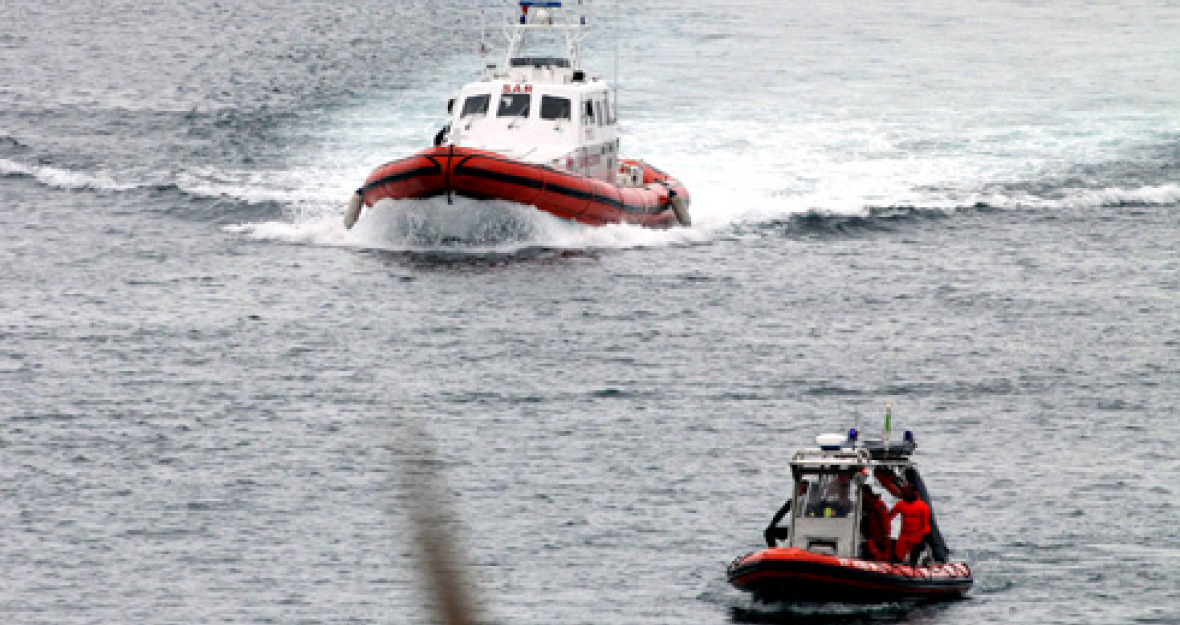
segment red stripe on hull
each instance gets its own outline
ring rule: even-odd
[[[753,593],[756,597],[769,600],[831,601],[869,603],[906,599],[958,598],[966,594],[973,582],[970,569],[965,563],[953,563],[921,567],[914,567],[815,554],[794,548],[776,549],[762,551],[737,560],[729,567],[729,581],[735,588]]]
[[[827,584],[838,587],[858,588],[901,595],[959,595],[965,592],[971,583],[967,580],[963,580],[966,587],[961,586],[937,588],[915,586],[906,588],[902,592],[893,584],[859,580],[853,580],[838,576],[803,572],[789,572],[765,571],[747,574],[731,580],[731,584],[740,589],[747,590],[769,581],[789,581],[800,579]]]
[[[361,190],[364,205],[369,208],[382,199],[408,199],[434,197],[451,193],[481,199],[500,199],[533,206],[558,217],[592,225],[626,223],[658,228],[674,227],[680,223],[669,205],[670,189],[688,202],[689,194],[679,181],[644,164],[644,187],[624,188],[599,180],[543,166],[515,160],[494,153],[464,148],[441,147],[425,150],[411,157],[383,165],[370,175]]]

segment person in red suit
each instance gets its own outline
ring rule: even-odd
[[[865,540],[866,554],[869,560],[882,561],[888,560],[889,546],[889,536],[888,513],[887,508],[880,498],[868,485],[862,485],[861,490],[863,510],[861,521],[861,534]]]
[[[931,530],[930,510],[927,504],[919,498],[916,489],[911,485],[906,484],[901,490],[902,500],[897,502],[889,513],[889,523],[899,514],[902,518],[900,533],[894,545],[894,558],[901,562],[908,562],[913,566],[920,550],[915,548],[923,544]]]

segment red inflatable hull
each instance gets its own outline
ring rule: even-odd
[[[876,603],[905,600],[940,600],[960,598],[967,593],[974,581],[967,563],[950,563],[916,567],[817,554],[794,548],[771,548],[739,558],[729,566],[728,581],[738,589],[752,593],[757,599],[765,601],[800,601],[862,603]]]
[[[689,193],[679,181],[648,165],[633,161],[622,162],[642,166],[643,179],[641,187],[622,187],[599,180],[542,165],[523,162],[490,152],[458,147],[436,147],[377,168],[358,191],[366,208],[384,199],[409,199],[456,195],[479,199],[499,199],[533,206],[557,217],[591,225],[623,223],[663,229],[680,224],[669,199],[673,194],[681,199],[687,208]]]

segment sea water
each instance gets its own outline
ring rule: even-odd
[[[482,68],[477,5],[455,2],[98,2],[15,2],[0,23],[0,462],[0,615],[5,623],[427,623],[397,459],[422,452],[405,438],[407,421],[429,430],[456,517],[454,532],[489,622],[510,624],[804,622],[1170,623],[1180,618],[1176,408],[1180,375],[1180,8],[1173,2],[780,3],[697,0],[601,6],[586,52],[590,72],[618,82],[623,154],[646,160],[683,180],[693,196],[691,229],[585,228],[510,205],[428,200],[382,205],[349,231],[341,223],[348,197],[374,167],[425,147],[445,120],[446,100]],[[978,576],[969,600],[933,606],[788,608],[756,605],[724,582],[727,562],[760,546],[762,529],[788,493],[790,453],[822,432],[879,428],[888,401],[896,429],[912,429],[943,534]]]

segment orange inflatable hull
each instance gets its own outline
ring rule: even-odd
[[[968,592],[973,582],[969,565],[959,562],[917,567],[816,554],[797,548],[771,548],[736,559],[729,567],[728,580],[735,588],[752,593],[756,598],[766,601],[785,601],[873,603],[907,600],[932,600],[960,598]]]
[[[670,202],[673,196],[681,199],[686,208],[689,202],[688,190],[677,180],[646,164],[624,159],[623,163],[642,166],[642,187],[622,187],[593,178],[542,165],[515,160],[495,153],[460,147],[436,147],[424,150],[413,156],[386,164],[376,169],[357,192],[367,209],[383,199],[397,200],[456,195],[479,199],[498,199],[529,205],[558,217],[590,225],[624,223],[656,228],[667,228],[681,224]]]

